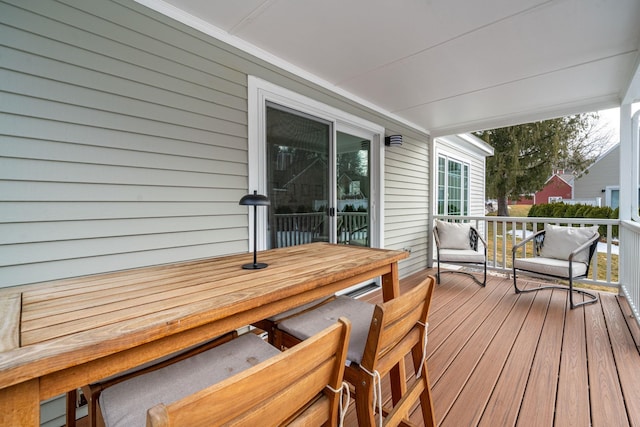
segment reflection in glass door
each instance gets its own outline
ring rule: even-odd
[[[370,246],[370,213],[371,209],[370,152],[371,141],[366,139],[338,131],[337,135],[336,164],[336,190],[337,202],[336,209],[337,219],[337,243],[363,246]]]
[[[334,242],[330,218],[333,196],[331,181],[331,143],[333,131],[332,123],[273,104],[267,104],[266,114],[267,189],[271,204],[269,211],[267,248],[272,248],[293,246],[319,241]]]
[[[359,135],[357,130],[338,124],[334,145],[334,123],[272,103],[266,103],[266,159],[267,191],[271,204],[268,215],[267,248],[286,247],[320,241],[371,247],[371,136],[365,133]]]

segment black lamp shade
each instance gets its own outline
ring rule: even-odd
[[[269,265],[265,263],[258,263],[257,260],[257,211],[256,213],[257,206],[270,206],[270,201],[266,196],[257,194],[257,190],[252,194],[248,194],[242,197],[239,202],[239,206],[240,205],[254,206],[254,234],[253,263],[246,264],[242,266],[243,269],[254,270],[259,269],[263,269]]]
[[[257,194],[257,190],[252,194],[248,194],[242,197],[239,202],[239,205],[258,206],[270,206],[270,201],[267,197],[263,195]]]

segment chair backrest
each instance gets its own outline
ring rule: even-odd
[[[588,253],[586,261],[586,271],[584,275],[588,276],[592,258],[597,248],[599,241],[600,234],[596,232],[592,238],[593,240],[588,248]],[[544,241],[546,233],[545,231],[541,231],[539,235],[535,238],[534,245],[534,249],[536,256],[540,256],[544,245]]]
[[[337,323],[315,335],[302,343],[266,361],[199,392],[167,405],[159,404],[148,410],[147,417],[147,427],[188,425],[193,426],[207,426],[212,424],[245,425],[285,425],[294,420],[299,421],[301,417],[307,425],[337,425],[340,394],[333,391],[341,388],[351,323],[342,317]]]
[[[479,234],[475,228],[468,223],[454,222],[449,222],[438,220],[436,220],[436,224],[433,228],[433,232],[438,250],[439,249],[472,249],[476,251],[478,250],[478,244]]]
[[[428,317],[435,282],[435,278],[430,276],[408,292],[375,307],[361,364],[365,368],[371,372],[377,370],[382,375],[387,372],[416,345],[423,346],[425,337],[424,330]]]

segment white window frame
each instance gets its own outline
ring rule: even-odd
[[[266,156],[266,106],[268,101],[332,122],[335,141],[337,131],[365,133],[371,136],[371,220],[375,227],[372,234],[371,247],[383,248],[384,238],[384,219],[383,214],[384,196],[384,149],[383,138],[385,131],[384,127],[279,86],[254,76],[248,76],[248,176],[249,192],[256,190],[261,194],[266,194],[267,189]],[[257,249],[264,250],[267,246],[267,215],[264,209],[259,209],[257,215]],[[249,247],[253,249],[253,220],[249,217]],[[335,159],[331,164],[335,165]]]
[[[471,212],[470,199],[470,192],[471,182],[470,178],[471,174],[471,164],[467,161],[462,160],[445,152],[440,152],[436,154],[435,169],[435,215],[455,215],[448,212],[448,165],[450,161],[460,164],[463,172],[466,165],[467,175],[462,177],[463,181],[466,185],[465,189],[466,194],[463,200],[466,204],[466,214],[463,213],[464,209],[457,215],[462,216],[467,215]],[[440,158],[445,159],[445,181],[444,185],[445,189],[444,202],[445,212],[441,214],[438,210],[440,201],[439,196],[440,179],[439,162]]]

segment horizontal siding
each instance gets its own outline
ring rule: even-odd
[[[427,237],[430,200],[429,177],[430,172],[429,161],[429,141],[405,137],[401,147],[390,147],[385,150],[385,204],[384,208],[385,224],[385,248],[410,250],[411,254],[409,258],[400,262],[400,276],[403,277],[425,268],[428,250],[429,241]]]
[[[247,250],[247,210],[236,203],[247,191],[247,113],[246,74],[226,65],[234,55],[189,33],[171,28],[140,12],[146,9],[128,2],[38,1],[8,1],[0,3],[0,54],[3,60],[0,72],[0,195],[0,287],[243,251]]]
[[[619,145],[614,148],[605,156],[601,158],[588,169],[588,173],[582,175],[574,180],[573,197],[577,199],[584,199],[601,197],[603,207],[605,203],[605,193],[602,191],[608,186],[620,186],[620,149]]]
[[[248,210],[237,203],[248,190],[247,75],[252,74],[387,128],[389,132],[405,135],[404,146],[385,149],[385,247],[412,250],[411,257],[399,265],[403,277],[426,266],[429,201],[429,138],[360,105],[276,68],[129,0],[0,0],[0,247],[0,287],[248,251]],[[44,403],[42,421],[48,425],[60,425],[64,418],[63,396]]]

